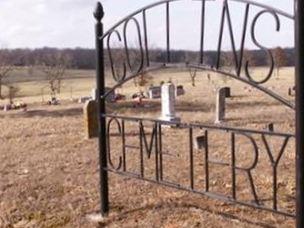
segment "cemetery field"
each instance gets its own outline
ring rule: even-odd
[[[87,215],[99,211],[99,183],[97,139],[85,139],[84,124],[82,112],[83,105],[71,101],[68,89],[62,91],[62,104],[57,106],[41,105],[39,91],[42,81],[18,82],[24,89],[19,98],[29,102],[28,111],[0,112],[0,131],[0,227],[144,227],[164,227],[168,228],[191,227],[293,227],[295,222],[292,218],[246,207],[234,205],[195,194],[160,186],[134,179],[118,176],[111,173],[109,177],[111,214],[97,226],[86,219]],[[177,115],[186,123],[213,124],[215,117],[215,89],[224,85],[230,86],[232,97],[227,100],[225,126],[265,130],[269,123],[273,123],[275,131],[294,134],[294,111],[260,92],[242,83],[216,75],[211,75],[211,80],[207,80],[206,73],[198,73],[193,87],[188,72],[163,71],[150,74],[151,78],[145,87],[134,87],[134,82],[130,81],[116,91],[129,97],[133,93],[146,90],[150,84],[158,85],[162,81],[172,80],[176,85],[183,85],[187,94],[177,98],[176,107]],[[189,135],[185,129],[163,128],[164,179],[186,185],[188,184],[189,166]],[[295,182],[294,153],[294,138],[290,140],[278,166],[278,207],[290,213],[294,213]],[[261,147],[258,165],[253,174],[259,198],[265,206],[271,207],[272,188],[271,163],[261,139],[257,138],[258,147]],[[150,101],[144,99],[144,105],[135,108],[132,99],[108,105],[108,112],[129,116],[159,118],[161,111],[160,99]],[[231,193],[231,169],[226,167],[210,165],[210,188],[214,191],[225,194]],[[229,134],[222,132],[210,132],[210,158],[229,162],[230,156]],[[274,76],[265,86],[291,101],[295,98],[288,95],[288,88],[294,85],[293,68],[283,68],[279,77]],[[247,139],[243,137],[237,137],[237,164],[242,167],[250,166],[254,157]],[[194,149],[194,166],[195,188],[204,190],[204,151]],[[94,84],[94,77],[75,78],[64,81],[64,85],[74,84],[74,96],[90,95],[90,91]],[[247,176],[240,171],[237,175],[237,196],[241,199],[251,201],[252,197]],[[139,172],[139,152],[135,148],[127,152],[127,168],[133,172]],[[138,125],[126,123],[127,141],[129,145],[138,145]],[[114,130],[111,145],[113,164],[117,165],[121,150],[120,139]],[[145,156],[145,173],[147,177],[154,178],[153,152],[150,159]],[[275,157],[284,141],[279,139],[266,138]],[[254,73],[258,78],[265,69],[256,69]],[[203,133],[199,130],[194,130],[194,137]],[[147,132],[151,132],[150,124],[146,123]],[[109,86],[113,85],[113,81],[109,80]]]
[[[18,88],[19,90],[16,96],[16,100],[21,100],[27,103],[34,103],[49,99],[50,97],[50,91],[49,82],[46,77],[45,73],[41,71],[27,67],[21,67],[16,69],[6,78],[4,82],[14,86]],[[86,96],[93,86],[95,82],[95,71],[91,70],[67,70],[62,80],[61,93],[57,96],[62,99],[71,99],[76,98],[80,96]],[[8,92],[6,87],[4,85],[3,90],[4,95],[7,95]],[[0,104],[8,101],[5,100],[0,100]]]
[[[17,101],[21,100],[27,103],[40,103],[49,99],[50,97],[50,92],[49,83],[44,73],[38,70],[32,70],[27,67],[14,69],[9,77],[4,80],[4,83],[17,87],[19,90],[15,98]],[[57,95],[60,100],[67,100],[76,99],[82,96],[89,96],[92,88],[95,87],[95,70],[67,70],[62,80],[61,92]],[[191,84],[190,74],[186,71],[179,73],[175,76],[176,70],[167,70],[166,72],[158,74],[160,76],[155,77],[152,73],[153,78],[148,80],[144,87],[138,87],[134,89],[134,83],[131,81],[123,87],[118,89],[118,92],[130,94],[143,90],[144,92],[151,84],[155,85],[159,85],[160,82],[172,79],[174,83]],[[280,82],[279,86],[287,87],[293,83],[294,68],[289,67],[280,69],[280,73],[286,80]],[[227,80],[223,77],[214,75],[208,87],[215,88],[224,84],[232,80]],[[251,71],[252,75],[257,75],[257,79],[259,79],[259,74],[267,72],[267,69],[260,67]],[[115,83],[108,71],[106,75],[107,79],[107,86],[112,87]],[[197,82],[206,77],[206,75],[198,73]],[[6,98],[8,92],[7,88],[3,85],[3,93]],[[8,100],[0,100],[0,104],[4,104]],[[196,90],[201,88],[201,85],[196,88],[191,88]],[[276,79],[270,84],[276,84]],[[200,83],[204,83],[203,79]]]

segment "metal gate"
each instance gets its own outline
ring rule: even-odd
[[[108,185],[108,172],[129,176],[154,183],[195,193],[222,200],[269,211],[296,218],[298,227],[304,227],[304,153],[303,126],[303,110],[304,42],[304,27],[304,2],[295,0],[295,16],[266,5],[247,0],[231,0],[213,1],[221,10],[221,14],[218,39],[215,64],[211,65],[206,62],[205,55],[206,15],[210,1],[206,0],[200,0],[201,7],[199,59],[196,63],[185,63],[182,67],[218,73],[242,82],[268,95],[288,108],[295,110],[296,116],[296,134],[284,133],[265,130],[257,130],[200,124],[169,122],[153,119],[119,116],[106,113],[106,97],[115,89],[130,80],[144,73],[172,68],[178,68],[182,65],[171,62],[171,7],[174,3],[184,0],[166,0],[152,4],[140,9],[121,20],[106,32],[103,31],[102,19],[104,15],[102,4],[98,3],[94,14],[96,21],[97,81],[99,128],[101,214],[106,215],[109,210]],[[274,21],[276,32],[281,30],[281,19],[295,21],[296,79],[296,100],[295,104],[263,85],[270,80],[273,75],[275,63],[272,51],[257,39],[256,26],[261,20],[263,15],[270,15]],[[163,162],[165,140],[162,131],[168,125],[184,131],[188,139],[187,181],[182,183],[165,180],[164,173],[166,169]],[[278,166],[291,141],[295,141],[296,145],[296,203],[296,208],[291,211],[278,205],[278,179],[279,173]],[[147,14],[152,9],[157,7],[163,9],[165,13],[165,24],[166,30],[164,35],[166,41],[165,56],[166,62],[158,64],[152,63],[150,57]],[[250,72],[250,62],[244,60],[245,42],[248,35],[254,45],[264,53],[269,62],[268,71],[262,78],[256,79]],[[258,169],[258,165],[261,160],[267,158],[271,174],[272,185],[270,189],[271,193],[271,205],[263,203],[262,196],[258,194],[256,180],[253,176],[253,172]],[[230,156],[230,161],[212,160],[209,156],[209,150],[213,143],[209,136],[213,131],[222,134],[229,138]],[[210,174],[210,164],[228,168],[230,179],[229,190],[221,194],[211,189],[210,184],[212,178]],[[198,131],[203,132],[203,152],[200,157],[204,163],[204,186],[199,188],[194,174],[195,166],[195,160],[193,140],[194,134]],[[231,4],[238,4],[244,7],[244,17],[242,23],[242,32],[239,45],[236,41],[231,14]],[[233,71],[223,69],[221,65],[222,45],[225,29],[227,27],[231,44],[231,57],[233,64]],[[251,149],[252,162],[247,166],[240,166],[235,162],[238,158],[236,151],[239,137],[245,140]],[[112,54],[111,39],[115,39],[123,44],[125,58],[122,64],[122,72],[118,73]],[[135,26],[138,39],[137,62],[132,61],[128,41],[128,26],[131,22]],[[128,168],[126,150],[131,147],[138,150],[138,172],[130,172]],[[121,151],[117,161],[113,161],[111,154],[111,132],[113,128],[117,129]],[[108,58],[112,75],[116,82],[111,90],[105,91],[105,54],[108,54]],[[126,126],[132,122],[137,130],[138,146],[127,145],[126,138]],[[250,197],[245,199],[239,196],[237,180],[237,173],[242,173],[245,177]],[[153,161],[152,176],[146,174],[146,160]],[[270,138],[281,142],[280,146],[275,148],[271,145]],[[261,149],[267,152],[261,157]]]

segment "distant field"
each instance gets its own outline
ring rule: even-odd
[[[27,66],[23,68],[19,68],[13,71],[9,77],[5,81],[5,83],[8,83],[18,87],[20,90],[17,95],[17,99],[21,99],[27,102],[37,102],[42,101],[43,98],[48,99],[50,93],[48,81],[46,79],[46,75],[42,71],[28,68]],[[90,89],[94,87],[95,79],[95,70],[67,70],[62,83],[61,93],[58,97],[65,99],[87,95],[90,93]],[[5,96],[7,93],[7,89],[4,87],[3,91]]]
[[[46,74],[40,70],[35,68],[29,67],[20,67],[16,69],[15,69],[11,72],[9,76],[6,80],[6,82],[15,83],[23,82],[40,81],[46,80]],[[67,70],[65,75],[64,78],[93,78],[95,74],[95,70]]]
[[[19,68],[11,73],[7,81],[20,88],[20,91],[17,95],[17,99],[21,99],[26,102],[32,103],[33,102],[39,102],[45,99],[49,99],[50,90],[49,92],[48,82],[44,73],[38,70],[27,68]],[[81,96],[86,96],[90,95],[91,91],[95,86],[95,70],[67,70],[66,74],[62,83],[61,94],[57,95],[61,99],[75,99]],[[159,85],[161,81],[164,81],[172,79],[175,84],[182,84],[186,85],[191,83],[189,72],[185,71],[168,70],[164,71],[150,73],[153,79],[149,81],[145,87],[137,87],[134,91],[145,91],[150,84]],[[276,76],[274,76],[266,86],[271,86],[275,85],[280,87],[284,87],[285,95],[286,95],[289,86],[293,85],[294,79],[294,68],[290,67],[291,68],[283,68],[280,70],[279,85],[277,83]],[[226,77],[213,74],[211,74],[211,88],[225,84],[235,84],[236,82]],[[121,93],[126,93],[126,95],[130,95],[134,90],[133,82],[132,80],[117,91]],[[268,72],[266,68],[261,67],[251,70],[252,75],[257,79],[261,78],[261,75],[265,75]],[[197,75],[196,83],[204,83],[208,72],[202,72]],[[109,72],[106,75],[107,79],[106,82],[107,86],[113,86],[114,82]],[[4,95],[8,92],[4,87]],[[199,86],[192,90],[201,89]],[[0,103],[7,102],[5,101],[0,101]]]

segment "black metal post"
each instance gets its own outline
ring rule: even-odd
[[[304,70],[304,0],[295,0],[295,34],[296,66],[296,78],[295,82],[296,88],[296,187],[296,228],[304,228],[304,133]]]
[[[105,82],[104,59],[104,53],[103,40],[99,38],[101,38],[103,34],[103,25],[101,21],[104,15],[103,7],[99,1],[96,8],[94,16],[97,21],[95,29],[96,35],[96,75],[97,93],[98,127],[99,152],[100,174],[100,186],[101,208],[101,216],[107,216],[109,209],[108,186],[108,174],[106,169],[107,167],[106,134],[106,120],[103,114],[107,113],[106,112],[105,101],[104,97],[105,91]]]

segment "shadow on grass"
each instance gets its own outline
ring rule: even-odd
[[[6,115],[12,118],[23,118],[42,117],[54,117],[52,118],[65,117],[78,116],[82,114],[83,113],[83,109],[81,108],[67,108],[69,109],[55,110],[45,110],[41,109],[33,110],[29,110],[25,112],[20,112]]]
[[[126,101],[117,103],[109,104],[108,106],[110,110],[120,111],[129,110],[131,109],[135,111],[148,111],[153,112],[160,111],[161,109],[161,101],[157,100],[159,101],[145,101],[140,105],[136,105],[136,102],[132,101]],[[181,102],[176,102],[176,103],[175,107],[176,111],[182,111],[195,112],[199,111],[204,112],[208,112],[212,109],[212,105],[208,103],[207,104],[199,102],[183,101],[179,101]]]
[[[125,111],[129,110],[136,111],[142,111],[157,112],[161,110],[161,101],[144,101],[141,106],[137,106],[135,102],[131,101],[126,101],[108,105],[109,109],[115,111]],[[215,108],[215,101],[206,103],[201,102],[183,101],[178,101],[175,106],[176,112],[213,112]],[[261,101],[242,101],[232,100],[227,102],[227,110],[241,110],[247,108],[266,107],[266,110],[271,107],[279,107],[282,105],[277,102]]]
[[[12,118],[16,118],[20,117],[24,118],[41,117],[52,117],[56,118],[61,117],[65,117],[78,116],[82,115],[83,111],[83,107],[71,108],[65,108],[62,106],[60,106],[64,108],[53,110],[43,109],[30,110],[23,112],[4,113],[0,113],[0,117],[3,116],[7,116]],[[126,101],[115,103],[107,104],[108,113],[115,112],[123,114],[128,111],[137,112],[161,112],[161,102],[158,100],[154,101],[145,101],[139,106],[133,101]],[[214,103],[208,103],[185,101],[181,101],[176,103],[175,108],[177,112],[203,112],[205,113],[214,111]],[[247,107],[271,107],[280,106],[280,104],[276,102],[256,101],[245,102],[245,101],[232,101],[227,103],[227,110],[240,110]],[[135,114],[131,116],[136,116]]]
[[[283,105],[278,102],[260,101],[231,101],[227,103],[227,109],[240,109],[248,107],[252,108],[253,107],[266,107],[266,110],[271,107],[275,107],[277,106],[279,107]]]

